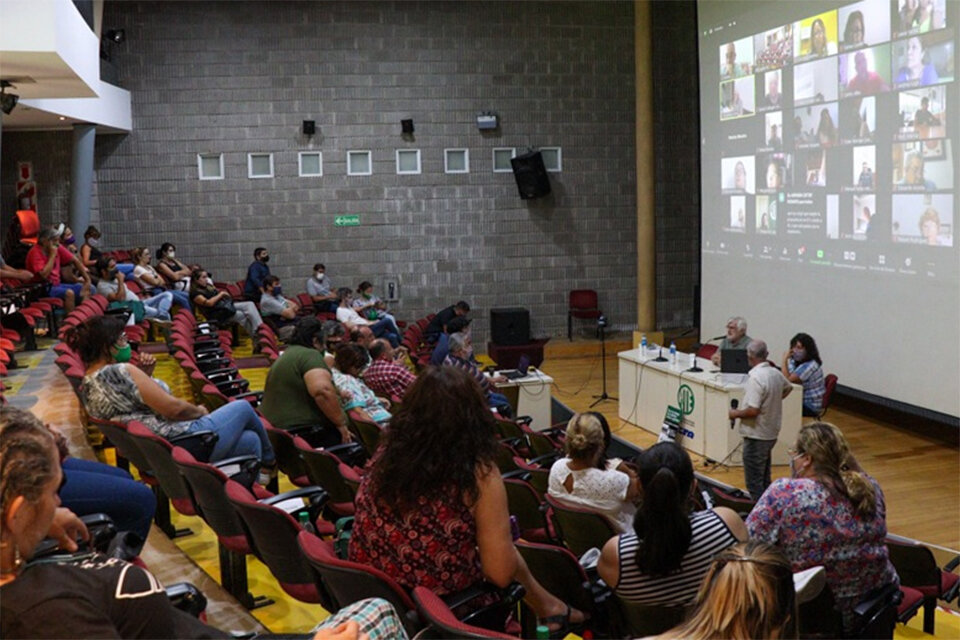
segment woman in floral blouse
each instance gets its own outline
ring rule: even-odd
[[[749,516],[746,523],[751,538],[777,545],[786,553],[796,571],[819,565],[825,566],[827,580],[843,618],[845,627],[849,629],[855,605],[872,591],[888,583],[898,583],[899,579],[889,559],[886,544],[885,504],[883,494],[877,482],[863,471],[855,460],[841,431],[832,424],[817,422],[802,427],[791,455],[792,478],[777,480],[766,490]]]

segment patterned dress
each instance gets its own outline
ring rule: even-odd
[[[856,515],[849,501],[830,492],[817,480],[806,478],[776,480],[764,493],[746,521],[751,538],[774,544],[782,549],[791,561],[794,572],[822,564],[825,568],[827,581],[844,618],[844,626],[849,627],[854,606],[869,592],[888,583],[899,583],[899,579],[889,559],[886,545],[885,504],[883,494],[877,482],[867,475],[876,492],[877,506],[874,516],[866,519]]]
[[[96,418],[126,423],[132,421],[138,421],[159,436],[168,439],[184,433],[190,428],[192,421],[176,421],[168,420],[158,415],[144,403],[139,391],[127,368],[128,364],[116,363],[105,366],[89,375],[85,376],[81,391],[81,397],[88,413]]]
[[[349,559],[376,567],[408,589],[421,585],[441,595],[460,591],[482,580],[482,576],[476,538],[476,522],[473,515],[460,496],[451,491],[449,495],[431,500],[421,496],[414,510],[403,513],[372,498],[370,491],[370,477],[368,473],[361,485],[356,498],[356,516],[349,546]]]

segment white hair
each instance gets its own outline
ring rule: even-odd
[[[754,359],[763,360],[767,359],[768,355],[768,348],[765,342],[762,340],[753,339],[747,346],[746,350],[749,357]]]
[[[466,350],[466,344],[468,337],[464,332],[457,332],[450,335],[448,344],[450,353],[460,353]]]
[[[728,319],[727,324],[734,323],[739,331],[746,332],[747,328],[747,321],[742,317],[736,316]]]

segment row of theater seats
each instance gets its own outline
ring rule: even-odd
[[[0,405],[6,404],[4,379],[9,375],[9,371],[18,368],[16,357],[18,350],[33,351],[37,349],[36,339],[38,334],[52,335],[56,332],[57,322],[56,310],[63,306],[62,300],[48,296],[49,285],[38,283],[25,285],[15,280],[4,280],[0,292]]]

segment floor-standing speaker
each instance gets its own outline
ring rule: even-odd
[[[541,152],[537,151],[524,154],[511,159],[511,163],[521,199],[531,199],[548,195],[551,191],[551,185],[546,171]]]
[[[501,309],[490,309],[491,341],[499,345],[518,345],[530,343],[530,329],[529,310],[522,308],[499,308]]]

